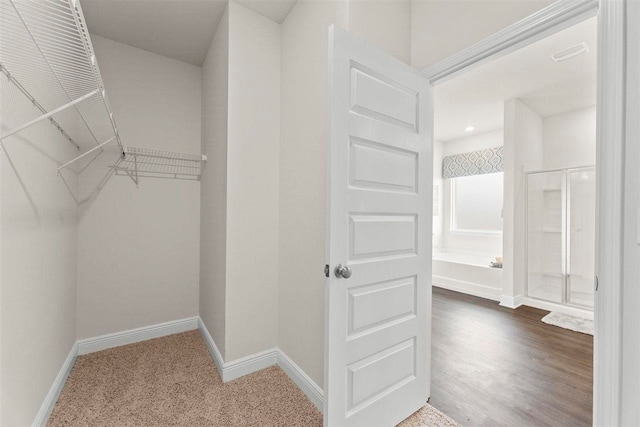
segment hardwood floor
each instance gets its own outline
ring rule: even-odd
[[[546,324],[539,320],[549,312],[528,307],[521,307],[515,310],[500,307],[496,302],[433,287],[432,376],[431,404],[464,426],[537,426],[588,426],[592,425],[593,337]]]

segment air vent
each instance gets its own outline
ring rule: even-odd
[[[584,53],[585,54],[589,52],[589,49],[587,44],[583,42],[577,44],[564,49],[555,53],[551,55],[552,60],[557,63],[559,63],[568,60],[577,56]]]

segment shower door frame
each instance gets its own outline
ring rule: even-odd
[[[526,226],[525,251],[525,260],[524,264],[526,275],[526,279],[524,285],[524,299],[528,298],[548,304],[556,304],[574,309],[593,312],[595,308],[570,302],[569,293],[570,285],[571,239],[570,234],[571,222],[570,218],[571,206],[571,186],[569,177],[572,172],[596,171],[596,165],[585,165],[573,167],[541,170],[526,171],[525,189],[524,193],[526,197],[525,206],[525,222]],[[561,217],[561,243],[562,297],[562,301],[558,303],[529,295],[529,202],[529,176],[534,175],[563,172],[561,195],[562,200]],[[594,303],[595,301],[595,291],[594,293]]]

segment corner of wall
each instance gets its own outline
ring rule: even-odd
[[[231,3],[229,7],[229,43],[227,185],[229,189],[227,200],[226,323],[226,349],[225,360],[234,360],[277,346],[277,335],[279,203],[280,127],[281,69],[281,28],[279,24],[239,4]]]
[[[505,100],[504,109],[504,178],[503,251],[504,264],[503,269],[503,298],[516,298],[524,294],[526,278],[526,196],[525,192],[526,184],[526,171],[541,168],[543,163],[543,119],[518,99]]]
[[[228,122],[229,38],[229,6],[227,6],[214,35],[202,68],[202,123],[201,140],[202,152],[208,155],[208,160],[203,170],[201,181],[200,251],[199,312],[202,320],[214,339],[223,358],[226,350],[226,292],[227,234],[227,156]]]
[[[278,330],[278,346],[318,384],[322,386],[324,374],[324,279],[322,268],[325,262],[325,171],[328,95],[328,27],[333,24],[344,29],[349,29],[349,10],[347,1],[324,2],[300,0],[295,5],[282,25],[281,111],[280,166],[279,237]]]

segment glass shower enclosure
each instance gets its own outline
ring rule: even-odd
[[[526,295],[531,298],[592,310],[594,302],[595,234],[595,166],[532,172],[527,173],[527,256],[527,274]]]

